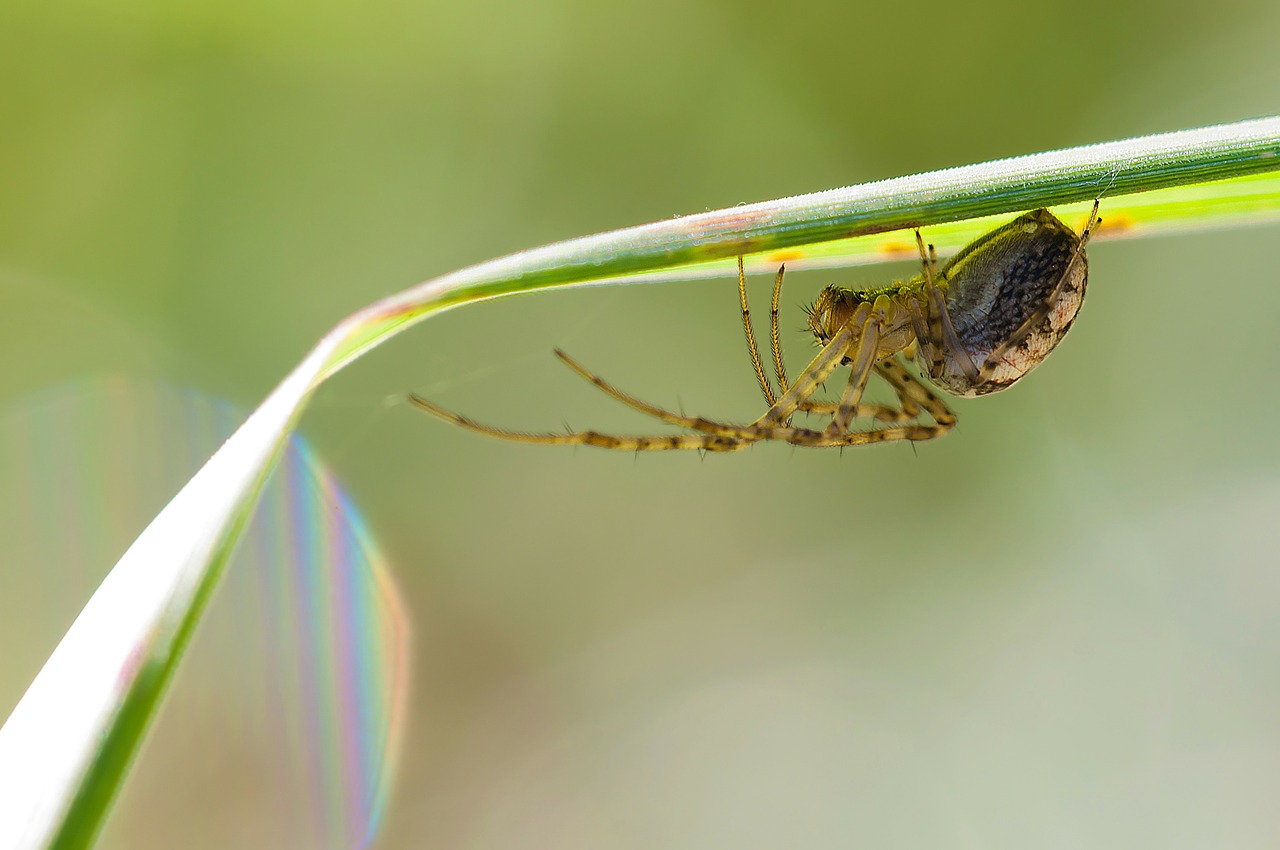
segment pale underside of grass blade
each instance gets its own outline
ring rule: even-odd
[[[786,262],[839,265],[905,257],[911,240],[893,232],[922,226],[943,254],[990,226],[979,219],[1051,205],[1069,220],[1102,196],[1105,238],[1275,220],[1280,205],[1280,118],[1269,118],[1009,159],[673,219],[534,249],[436,278],[372,305],[339,324],[283,382],[143,532],[104,581],[0,731],[0,847],[88,847],[96,835],[270,468],[315,386],[347,363],[429,315],[462,304],[550,287],[597,282],[727,274],[736,255],[750,255],[756,268]]]

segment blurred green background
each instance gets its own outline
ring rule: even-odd
[[[726,458],[529,447],[486,440],[420,415],[402,401],[410,389],[485,421],[526,430],[651,428],[556,363],[556,345],[640,397],[727,419],[750,419],[763,408],[742,345],[733,282],[584,289],[488,303],[439,316],[361,360],[320,391],[301,429],[346,484],[396,571],[413,621],[413,694],[398,779],[379,846],[497,848],[1276,846],[1273,790],[1280,785],[1280,452],[1273,376],[1280,361],[1272,227],[1093,246],[1089,299],[1071,337],[1036,375],[1000,397],[956,402],[961,427],[942,441],[835,453],[766,445]],[[108,373],[179,383],[251,408],[342,315],[420,279],[537,244],[660,218],[992,158],[1280,112],[1276,3],[1060,4],[646,3],[41,2],[7,0],[0,20],[0,404],[69,380]],[[101,847],[288,847],[250,817],[253,753],[231,753],[194,721],[222,671],[198,640]],[[0,669],[6,714],[85,598],[39,638],[4,626],[24,600],[0,597],[0,646],[25,648]],[[799,305],[829,281],[883,283],[910,267],[791,276],[784,319],[793,365],[808,352]]]

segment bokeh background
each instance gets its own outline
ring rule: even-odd
[[[410,389],[483,420],[523,429],[650,428],[556,364],[556,345],[643,398],[729,419],[750,419],[762,406],[745,358],[732,281],[552,292],[451,311],[382,347],[323,387],[300,427],[359,507],[399,583],[412,624],[412,687],[396,785],[377,846],[485,848],[1275,846],[1274,788],[1280,787],[1280,402],[1272,385],[1280,354],[1272,227],[1093,246],[1089,298],[1072,335],[1044,367],[1006,395],[955,403],[962,424],[942,442],[831,453],[768,445],[725,458],[530,447],[493,442],[424,417],[402,401]],[[669,216],[1016,154],[1280,112],[1276,3],[1056,4],[657,2],[114,2],[8,0],[0,13],[0,401],[10,407],[49,387],[108,374],[187,387],[250,409],[342,315],[420,279],[537,244]],[[233,746],[215,718],[237,681],[208,638],[199,636],[101,847],[289,847],[261,813],[272,797],[254,748]],[[94,585],[62,582],[55,563],[0,563],[73,589],[33,630],[27,597],[0,589],[0,713],[7,713]],[[784,299],[792,364],[808,353],[798,306],[829,281],[883,283],[909,267],[793,275]],[[235,623],[234,593],[217,600],[214,620]],[[26,496],[3,493],[6,513]]]

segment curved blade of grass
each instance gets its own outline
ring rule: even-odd
[[[314,388],[342,366],[425,317],[464,303],[550,287],[592,282],[683,267],[926,225],[934,242],[934,225],[1052,205],[1085,204],[1104,194],[1111,222],[1124,221],[1124,233],[1153,233],[1178,227],[1274,218],[1278,207],[1274,179],[1237,180],[1280,168],[1280,118],[1269,118],[1003,160],[695,215],[573,240],[497,259],[426,282],[354,314],[328,334],[143,532],[97,591],[0,731],[0,847],[86,847],[93,841],[278,452]],[[1232,179],[1236,185],[1217,184],[1237,206],[1166,197],[1174,215],[1121,198],[1129,194]],[[1254,189],[1262,200],[1253,206],[1243,199]],[[1122,232],[1116,224],[1108,224],[1104,235]],[[968,239],[960,229],[946,239]]]
[[[1095,241],[1135,238],[1280,222],[1280,172],[1269,172],[1203,184],[1173,187],[1117,197],[1102,197],[1103,224],[1092,237]],[[791,269],[830,268],[919,259],[912,231],[896,231],[767,251],[747,259],[748,270],[773,273],[783,262]],[[953,253],[1009,218],[1007,212],[971,219],[930,225],[923,234],[942,256]],[[736,275],[736,259],[688,264],[661,271],[636,273],[621,279],[626,282],[650,282]],[[1092,200],[1053,207],[1056,215],[1081,230],[1088,218]]]

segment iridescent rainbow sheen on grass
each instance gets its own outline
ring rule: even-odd
[[[154,729],[156,743],[138,764],[138,784],[182,782],[180,763],[198,774],[220,769],[227,752],[257,754],[242,781],[256,793],[227,795],[263,808],[252,814],[218,810],[219,794],[210,794],[208,811],[190,812],[190,828],[204,830],[202,819],[270,822],[292,831],[289,847],[365,848],[376,835],[386,803],[404,715],[407,677],[407,620],[394,584],[362,520],[333,475],[299,439],[290,440],[205,624],[195,638],[189,661]],[[17,650],[0,659],[0,717],[6,714],[110,564],[243,417],[194,393],[109,378],[42,393],[0,414],[0,489],[6,509],[0,517],[0,622],[0,639]],[[106,832],[128,827],[130,807],[149,804],[126,791]]]

